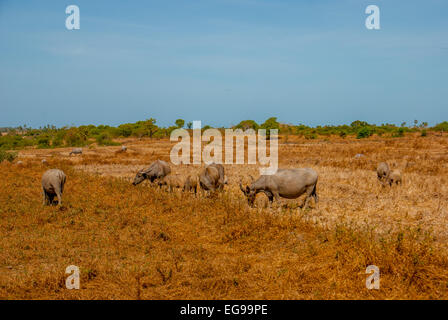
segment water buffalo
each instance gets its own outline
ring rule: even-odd
[[[58,200],[58,205],[62,205],[62,195],[64,187],[66,180],[66,176],[62,170],[56,169],[50,169],[45,172],[42,177],[43,202],[43,204],[52,204],[55,196],[57,196]]]
[[[177,175],[170,175],[163,177],[164,178],[158,180],[158,184],[160,187],[164,187],[165,186],[169,192],[173,192],[174,189],[179,189],[183,187],[183,184],[181,178]]]
[[[189,176],[188,176],[185,181],[183,188],[183,191],[192,192],[194,192],[196,195],[197,193],[198,181],[198,177],[196,176],[193,177]]]
[[[386,181],[390,171],[389,165],[385,162],[380,162],[377,168],[377,174],[378,180],[382,181],[380,182]]]
[[[146,179],[150,180],[151,183],[155,181],[156,179],[160,179],[166,176],[172,172],[168,163],[162,160],[155,160],[147,169],[143,169],[138,172],[135,177],[133,183],[133,185],[137,185],[144,181]]]
[[[73,153],[75,155],[79,154],[82,155],[83,151],[82,148],[74,148],[69,154],[70,157]]]
[[[199,184],[202,189],[206,191],[211,191],[222,190],[225,184],[227,184],[227,179],[224,173],[224,167],[220,164],[212,163],[204,168],[204,170],[200,173],[199,178]]]
[[[261,176],[249,186],[244,189],[240,182],[240,188],[247,198],[249,205],[253,206],[256,196],[260,192],[265,193],[271,204],[275,198],[278,202],[282,198],[295,199],[305,193],[307,195],[304,205],[301,207],[307,207],[311,198],[314,197],[316,205],[318,201],[318,196],[316,190],[318,175],[316,171],[310,168],[294,168],[290,169],[278,169],[276,173],[272,175],[263,175]]]
[[[397,184],[397,185],[402,183],[402,178],[400,170],[394,169],[396,170],[391,171],[388,176],[387,179],[387,181],[391,187],[393,183]]]
[[[126,152],[127,151],[127,147],[123,145],[122,147],[121,145],[121,152]]]

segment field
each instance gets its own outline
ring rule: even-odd
[[[173,144],[165,139],[125,139],[120,141],[128,147],[127,153],[119,153],[119,146],[86,148],[82,156],[67,156],[71,149],[24,149],[18,153],[23,165],[4,162],[0,164],[0,299],[448,299],[448,136],[430,133],[425,137],[408,133],[404,138],[382,138],[375,135],[367,139],[333,137],[326,139],[302,139],[292,136],[279,142],[279,167],[312,167],[319,173],[318,192],[321,201],[305,210],[298,206],[303,200],[285,200],[270,207],[264,194],[258,195],[254,209],[249,207],[238,185],[241,179],[246,184],[250,182],[249,175],[258,177],[258,165],[224,165],[229,182],[222,193],[209,196],[179,192],[169,193],[144,183],[134,187],[130,183],[136,172],[158,158],[169,162],[169,152]],[[40,182],[43,171],[55,167],[63,169],[67,177],[63,207],[42,205]],[[379,161],[387,161],[391,167],[400,169],[404,175],[402,186],[384,187],[377,181],[375,169]],[[65,268],[75,264],[81,271],[81,290],[65,289]],[[380,290],[366,289],[366,268],[374,264],[380,269]],[[199,172],[201,166],[172,166],[173,174],[185,175]],[[41,164],[44,157],[49,164]]]

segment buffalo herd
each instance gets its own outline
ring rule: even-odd
[[[278,169],[274,175],[261,175],[258,179],[254,180],[248,185],[244,186],[239,182],[240,189],[246,197],[249,205],[253,206],[257,193],[264,193],[272,204],[274,199],[279,202],[280,198],[295,199],[304,194],[306,195],[303,207],[307,208],[311,199],[317,204],[319,199],[317,192],[318,173],[313,168],[290,168],[286,169]],[[185,180],[180,176],[171,174],[171,167],[166,161],[156,160],[148,167],[137,172],[132,183],[135,186],[147,180],[153,185],[163,188],[171,192],[176,189],[197,194],[200,189],[208,194],[223,190],[228,181],[225,174],[223,165],[214,163],[205,166],[198,175],[188,175]],[[52,204],[56,196],[58,200],[58,205],[62,205],[62,195],[67,176],[60,169],[50,169],[45,172],[42,179],[43,204]],[[377,168],[377,178],[383,185],[401,184],[402,179],[400,170],[391,170],[387,162],[380,162]],[[82,154],[82,149],[74,149],[70,154]]]

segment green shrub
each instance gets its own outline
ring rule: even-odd
[[[19,135],[9,135],[9,134],[4,136],[0,136],[0,149],[7,150],[23,148],[27,146],[30,146],[35,144],[35,140],[34,140],[30,138],[25,138]]]
[[[15,152],[9,152],[2,150],[0,150],[0,162],[6,161],[5,160],[10,162],[14,161],[17,157],[17,153]]]
[[[105,132],[103,132],[96,137],[96,142],[97,140],[98,145],[105,146],[111,146],[118,145],[120,144],[113,141],[112,140],[109,134]]]
[[[357,139],[367,138],[369,137],[373,134],[373,130],[372,130],[368,127],[362,127],[357,133]]]
[[[245,131],[245,130],[250,129],[258,130],[259,126],[254,120],[244,120],[239,123],[239,124],[234,127],[237,129],[241,129]]]
[[[445,122],[440,123],[435,126],[434,126],[433,130],[438,131],[448,131],[448,123],[447,121],[443,121]]]
[[[88,137],[89,137],[87,128],[88,127],[82,126],[78,128],[74,127],[71,128],[66,130],[65,135],[65,141],[67,145],[67,146],[76,147],[81,147],[87,145],[88,141]]]
[[[304,137],[307,139],[316,139],[317,137],[318,136],[314,133],[308,133],[304,134]]]
[[[49,148],[50,146],[50,137],[46,135],[41,135],[37,140],[38,148]]]
[[[261,129],[265,129],[266,131],[266,137],[269,138],[270,138],[271,130],[275,129],[278,130],[280,129],[280,125],[277,121],[277,119],[276,117],[272,117],[268,119],[258,128]]]
[[[404,135],[405,129],[402,127],[400,127],[393,135],[393,137],[403,137]]]
[[[118,125],[118,130],[120,136],[127,137],[131,136],[133,128],[131,124],[123,124],[119,126]]]
[[[426,137],[427,135],[427,131],[425,128],[423,131],[422,129],[421,135],[422,137]]]

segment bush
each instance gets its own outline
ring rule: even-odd
[[[307,139],[316,139],[317,137],[318,136],[314,133],[308,133],[304,134],[304,137]]]
[[[37,138],[38,148],[49,148],[50,146],[50,137],[45,135],[41,135],[43,136],[39,136],[38,140]]]
[[[85,133],[82,129],[79,129],[74,127],[69,129],[68,129],[66,133],[65,138],[67,146],[76,147],[81,147],[86,145],[87,141],[87,137]]]
[[[393,137],[403,137],[404,135],[405,129],[402,127],[401,127],[396,131],[397,132],[393,134]]]
[[[422,129],[421,135],[422,137],[426,137],[427,135],[427,131],[425,128],[423,131]]]
[[[27,146],[31,146],[31,145],[35,144],[33,139],[25,138],[19,135],[6,135],[4,136],[0,136],[0,149],[8,150],[15,149],[23,148]]]
[[[272,117],[268,119],[258,128],[263,129],[267,130],[266,131],[266,137],[269,138],[270,138],[271,130],[275,129],[278,130],[280,129],[280,125],[277,121],[277,119],[276,117]]]
[[[371,136],[373,133],[373,131],[368,127],[362,127],[357,133],[357,139],[367,138]]]
[[[131,136],[133,128],[132,125],[128,124],[123,124],[118,127],[119,136],[120,135],[124,137],[128,137]]]
[[[435,126],[434,126],[433,130],[438,131],[448,131],[448,123],[447,121],[443,121],[445,122],[440,123]]]
[[[254,120],[244,120],[239,123],[239,124],[234,127],[237,129],[241,129],[245,131],[245,130],[250,129],[258,130],[259,126]]]
[[[17,157],[17,153],[13,152],[9,152],[2,150],[0,150],[0,162],[2,162],[6,160],[10,162],[14,161]]]
[[[109,134],[105,132],[104,132],[102,133],[96,137],[96,142],[97,140],[98,145],[105,146],[111,146],[118,145],[120,144],[113,141],[112,140]]]

